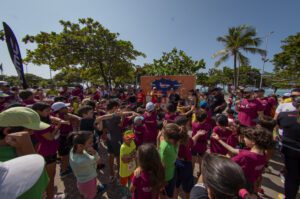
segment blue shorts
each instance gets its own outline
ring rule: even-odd
[[[176,177],[177,175],[176,182],[176,188],[179,188],[181,185],[183,190],[185,193],[190,193],[190,192],[194,185],[194,178],[193,173],[192,162],[190,161],[180,160],[176,160],[175,167],[176,165]]]

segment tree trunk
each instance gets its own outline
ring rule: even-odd
[[[236,53],[234,53],[234,86],[236,90],[237,88],[237,68],[236,64],[237,58]]]
[[[103,65],[101,61],[99,67],[101,75],[104,81],[106,87],[110,86],[109,85],[107,78],[107,77],[104,72],[103,67]]]

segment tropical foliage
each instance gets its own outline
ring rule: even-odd
[[[85,19],[79,19],[77,24],[69,21],[60,20],[60,24],[64,27],[60,33],[52,32],[48,33],[42,32],[34,36],[26,35],[23,40],[26,43],[34,43],[38,46],[33,50],[27,50],[27,57],[23,60],[39,65],[48,65],[53,70],[63,70],[64,73],[73,72],[74,68],[81,75],[77,76],[84,79],[88,78],[90,81],[95,82],[100,81],[109,86],[113,83],[117,84],[120,80],[134,81],[133,73],[134,69],[132,62],[134,60],[139,56],[145,56],[144,54],[136,50],[131,42],[119,39],[119,33],[112,33],[98,22],[90,18]]]
[[[258,48],[261,43],[261,39],[257,35],[256,31],[252,26],[241,25],[241,26],[229,28],[227,35],[221,36],[217,38],[217,41],[222,43],[225,48],[219,51],[212,56],[215,58],[219,58],[214,65],[218,66],[222,63],[226,61],[233,55],[234,67],[234,84],[236,88],[238,84],[237,79],[237,62],[240,65],[249,65],[250,61],[243,53],[243,52],[255,54],[257,53],[263,56],[266,54],[265,50]]]

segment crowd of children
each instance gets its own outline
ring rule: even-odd
[[[208,198],[212,199],[237,198],[256,198],[262,191],[261,184],[263,172],[274,152],[276,134],[272,134],[277,122],[273,119],[278,119],[279,127],[284,133],[278,136],[282,139],[287,172],[285,182],[286,198],[295,199],[300,182],[299,143],[299,125],[300,89],[294,89],[289,97],[293,113],[284,115],[286,111],[276,110],[278,99],[274,96],[264,97],[264,90],[241,89],[231,93],[227,104],[220,88],[211,89],[207,94],[192,90],[185,96],[180,96],[173,88],[169,94],[160,95],[156,88],[152,90],[150,102],[146,102],[146,96],[140,88],[137,92],[134,88],[108,90],[103,87],[84,90],[80,85],[70,92],[66,86],[59,92],[53,87],[44,94],[42,89],[18,91],[9,89],[9,85],[0,82],[0,111],[0,161],[7,161],[16,157],[37,152],[45,159],[45,166],[35,192],[28,193],[33,198],[65,198],[63,194],[56,194],[54,180],[57,162],[60,162],[60,177],[64,178],[73,173],[76,178],[78,191],[83,198],[92,199],[110,188],[98,179],[98,171],[108,164],[109,183],[118,183],[120,188],[120,198],[148,199],[161,198],[177,198],[183,191],[182,198]],[[101,158],[104,154],[99,154],[99,145],[107,147],[108,163],[104,162]],[[288,123],[286,117],[292,118]]]

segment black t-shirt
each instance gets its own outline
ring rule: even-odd
[[[208,101],[209,109],[214,112],[214,109],[218,106],[222,105],[225,102],[224,95],[221,94],[221,95],[212,96],[212,95],[209,96]],[[220,108],[218,112],[222,112],[224,110],[220,110]]]
[[[130,95],[128,99],[129,103],[136,103],[136,97],[133,93],[132,95]]]
[[[277,120],[278,124],[283,130],[283,146],[284,146],[291,149],[296,150],[299,152],[300,152],[300,122],[296,120],[299,118],[297,110],[292,112],[282,112],[278,115],[278,119]]]
[[[208,193],[205,187],[203,186],[205,185],[200,184],[196,184],[192,189],[190,195],[190,199],[208,199]]]
[[[180,96],[176,93],[172,93],[171,95],[170,93],[169,100],[171,103],[178,103],[179,99],[180,101]]]
[[[88,118],[84,118],[80,120],[80,131],[94,131],[94,125],[95,119],[91,118],[92,119]]]

